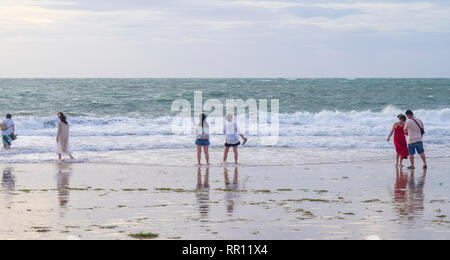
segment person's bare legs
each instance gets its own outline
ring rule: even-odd
[[[411,166],[408,168],[412,169],[415,169],[415,161],[414,154],[410,154],[410,158]]]
[[[70,159],[72,159],[73,161],[74,158],[71,154],[69,155]]]
[[[8,145],[8,144],[4,142],[4,149],[10,149],[10,145]]]
[[[401,156],[400,158],[400,162],[399,167],[402,168],[403,168],[403,160],[404,160]]]
[[[397,153],[396,156],[396,165],[394,166],[399,166],[400,154]]]
[[[235,164],[238,164],[238,147],[237,146],[233,146],[233,150],[234,154]]]
[[[211,164],[209,162],[209,148],[208,146],[204,146],[203,149],[204,149],[205,157],[207,165]]]
[[[201,165],[201,155],[202,147],[197,145],[197,155],[198,165]]]
[[[427,167],[427,162],[426,158],[425,153],[421,153],[420,155],[424,165],[423,166],[426,170]]]
[[[58,154],[58,159],[61,160],[62,159],[62,155],[60,154]]]
[[[224,152],[223,160],[223,164],[226,164],[229,151],[230,148],[229,147],[225,147]]]

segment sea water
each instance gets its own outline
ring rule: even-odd
[[[424,121],[426,128],[425,145],[429,157],[450,157],[450,79],[0,79],[0,114],[12,113],[19,137],[11,151],[0,150],[0,163],[30,162],[35,163],[54,160],[55,142],[58,121],[56,114],[61,111],[68,115],[71,128],[71,145],[77,158],[89,162],[134,163],[164,165],[183,165],[192,163],[195,135],[191,134],[174,134],[171,127],[177,112],[171,111],[172,102],[177,99],[187,99],[193,104],[195,91],[202,91],[203,100],[217,99],[224,103],[226,99],[279,99],[280,138],[275,145],[265,145],[255,141],[258,135],[248,133],[250,141],[242,151],[241,157],[244,164],[265,165],[274,165],[391,159],[395,153],[392,143],[387,143],[386,139],[397,115],[411,109]],[[224,142],[224,136],[216,134],[211,137],[211,149],[219,154]],[[189,154],[185,157],[174,159],[173,155]]]

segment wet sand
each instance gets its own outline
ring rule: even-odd
[[[142,232],[159,234],[158,239],[363,239],[369,238],[392,239],[450,239],[450,189],[449,164],[447,159],[430,160],[430,167],[426,173],[422,169],[397,171],[392,161],[383,161],[356,163],[316,164],[297,166],[245,166],[179,167],[92,164],[84,163],[14,164],[0,165],[1,182],[0,191],[0,239],[132,239],[129,235]]]

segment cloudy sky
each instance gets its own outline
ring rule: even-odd
[[[421,1],[391,0],[325,0],[321,1],[285,0],[276,1],[236,0],[0,0],[0,77],[450,77],[450,0]]]

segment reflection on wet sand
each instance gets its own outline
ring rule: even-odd
[[[408,219],[412,220],[418,216],[422,216],[424,211],[424,189],[427,170],[425,169],[422,176],[416,181],[415,175],[415,171],[413,169],[408,177],[408,173],[404,173],[402,169],[397,169],[395,186],[394,195],[394,200],[396,203],[395,207],[397,212],[402,216],[408,216]]]
[[[201,173],[202,168],[198,166],[197,171],[197,190],[196,195],[199,206],[200,217],[203,219],[207,219],[209,214],[209,202],[210,198],[209,179],[209,168],[208,166],[205,170],[205,174],[203,182],[202,181],[202,171]]]
[[[10,201],[11,202],[14,195],[14,193],[16,185],[16,181],[15,177],[13,173],[13,169],[9,167],[3,170],[2,179],[2,187],[3,191],[1,192],[5,194],[5,204],[8,208],[9,206]]]
[[[15,177],[12,173],[13,169],[8,167],[3,170],[2,181],[2,186],[5,190],[9,191],[13,191],[15,188]]]
[[[226,192],[225,193],[225,197],[227,204],[227,212],[230,216],[234,213],[235,200],[239,195],[239,177],[238,168],[237,165],[234,169],[234,175],[233,180],[231,183],[229,179],[228,169],[224,166],[224,174],[225,188]]]
[[[69,201],[70,193],[69,189],[70,185],[70,179],[72,171],[71,165],[69,164],[62,163],[57,165],[57,177],[56,175],[57,182],[58,196],[59,206],[62,208],[66,208]]]
[[[416,184],[414,169],[411,173],[410,178],[408,184],[408,213],[411,217],[415,216],[419,216],[423,215],[424,209],[424,197],[425,199],[424,193],[425,177],[426,179],[427,170],[424,170],[423,175],[418,179]]]
[[[66,239],[71,236],[83,239],[130,239],[129,235],[144,232],[158,233],[160,239],[227,239],[231,240],[302,239],[365,239],[369,238],[394,239],[446,239],[450,237],[448,173],[447,161],[434,161],[430,174],[417,169],[415,173],[405,169],[396,173],[391,162],[344,163],[340,164],[282,167],[256,167],[228,165],[224,166],[200,167],[167,167],[95,164],[34,164],[0,165],[0,203],[0,239]]]
[[[406,197],[407,193],[408,177],[408,175],[404,173],[402,168],[397,168],[396,171],[396,180],[394,188],[394,198],[396,211],[401,215],[402,215],[406,214],[407,210],[407,205],[406,201],[407,201]]]

